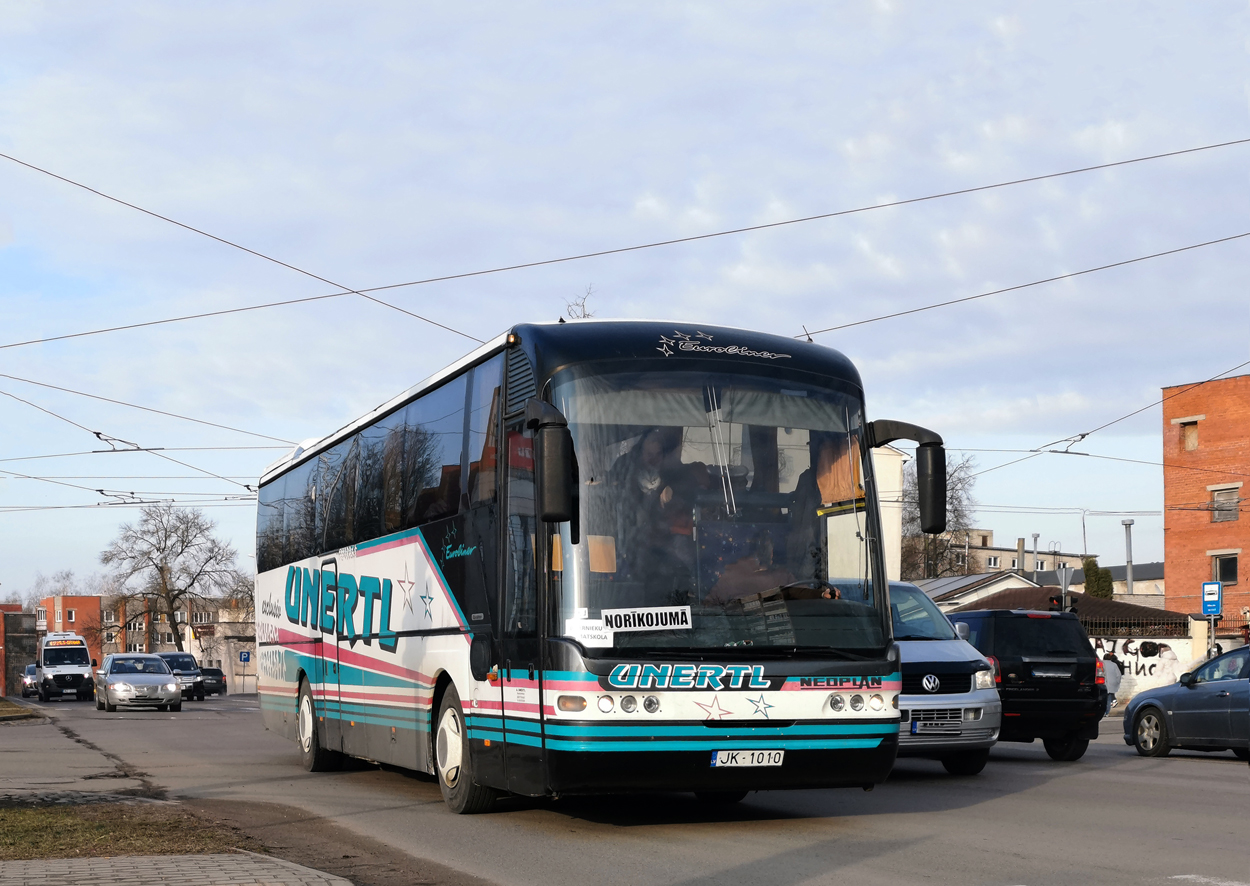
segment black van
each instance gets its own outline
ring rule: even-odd
[[[1014,610],[980,610],[950,613],[952,622],[967,625],[968,640],[991,661],[1002,704],[1002,722],[999,741],[1031,742],[1040,737],[1050,758],[1060,761],[1073,761],[1083,756],[1090,740],[1098,737],[1098,724],[1106,709],[1105,675],[1083,627],[1073,613]]]

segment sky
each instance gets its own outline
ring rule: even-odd
[[[662,318],[798,335],[1249,232],[1246,144],[899,206],[881,204],[1249,138],[1246,3],[736,3],[380,3],[50,4],[18,2],[0,16],[0,152],[350,288],[384,286],[852,209],[861,213],[629,253],[388,290],[377,297],[465,334],[459,335],[355,295],[35,344],[23,342],[339,291],[330,285],[0,158],[0,499],[0,597],[31,586],[37,574],[100,572],[99,553],[137,512],[113,492],[199,503],[251,568],[255,511],[246,487],[293,442],[328,434],[517,322],[554,320],[583,294],[596,318]],[[853,359],[864,377],[869,418],[897,418],[937,429],[955,457],[976,459],[978,522],[1008,546],[1019,536],[1124,563],[1123,515],[1134,514],[1134,561],[1163,558],[1160,387],[1211,378],[1250,359],[1245,239],[814,336]],[[1145,410],[1070,447],[1105,459],[1051,454],[996,467],[1146,406]],[[32,381],[194,418],[226,430],[48,388]]]

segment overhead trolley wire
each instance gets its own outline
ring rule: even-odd
[[[178,419],[227,430],[238,433],[295,445],[292,441],[225,425],[170,412],[71,389],[51,384],[6,374],[0,372],[0,378],[4,378],[114,404]]]
[[[1006,181],[848,209],[694,235],[546,259],[432,277],[383,286],[353,289],[328,281],[343,291],[320,295],[200,313],[4,344],[0,348],[5,349],[140,328],[342,297],[352,293],[370,299],[369,293],[503,273],[736,235],[948,198],[1144,162],[1250,143],[1250,137],[1234,140]],[[318,279],[323,278],[239,245],[118,199],[9,155],[0,152],[0,157],[89,191],[116,202]],[[481,340],[423,317],[418,318],[476,341]],[[381,302],[389,307],[402,310],[396,306]]]
[[[0,157],[73,186],[87,191],[105,199],[194,233],[343,290],[340,295],[354,294],[370,301],[482,344],[482,340],[456,329],[334,281],[266,254],[185,223],[108,194],[87,185],[7,154],[0,153]]]

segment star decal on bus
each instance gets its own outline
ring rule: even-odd
[[[409,611],[413,611],[412,602],[412,591],[415,586],[415,582],[409,579],[408,568],[405,563],[404,570],[404,579],[395,579],[395,583],[399,586],[404,598],[404,605]]]
[[[774,707],[776,707],[766,702],[762,693],[759,699],[747,699],[754,707],[754,714],[758,714],[763,715],[767,720],[769,717],[768,710]]]
[[[732,712],[721,708],[719,704],[719,697],[714,697],[712,703],[708,704],[698,702],[694,702],[707,713],[706,719],[711,720],[719,720],[733,713]]]
[[[431,593],[429,578],[427,580],[424,592],[419,598],[422,602],[424,606],[424,613],[426,618],[432,621],[431,606],[434,598]]]
[[[713,336],[708,334],[702,333],[701,331],[697,331],[695,337],[704,339],[710,342],[713,338]]]
[[[666,337],[662,335],[660,337],[660,347],[656,348],[665,356],[671,356],[673,352],[669,346],[675,344],[675,340]]]

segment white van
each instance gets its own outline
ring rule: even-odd
[[[949,773],[957,775],[975,775],[983,769],[1000,732],[1002,709],[991,662],[957,633],[948,620],[922,590],[910,583],[890,582],[890,595],[894,635],[901,652],[902,689],[899,704],[901,717],[898,756],[928,757],[940,760]]]
[[[97,663],[91,659],[86,640],[79,635],[68,632],[51,632],[40,639],[36,664],[36,683],[39,701],[45,702],[68,693],[74,693],[78,700],[91,700],[94,694],[93,669]]]

